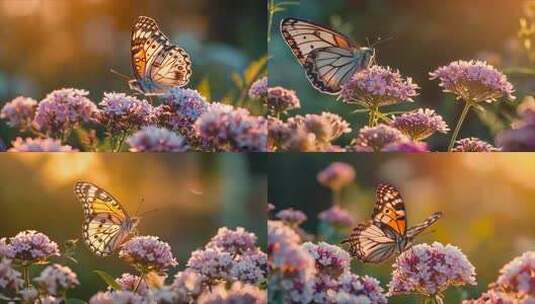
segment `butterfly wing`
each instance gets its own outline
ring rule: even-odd
[[[397,247],[395,237],[389,228],[383,226],[379,223],[375,223],[371,221],[365,224],[359,224],[353,231],[349,238],[341,242],[350,244],[349,251],[351,255],[356,257],[361,261],[365,263],[380,263],[392,257],[395,253]]]
[[[160,30],[155,20],[145,16],[140,16],[132,29],[131,46],[132,66],[137,80],[141,82],[141,88],[150,91],[161,91],[174,86],[183,86],[187,84],[191,75],[191,61],[189,56],[183,49],[171,44],[168,39]]]
[[[84,213],[83,238],[91,251],[100,256],[106,256],[114,252],[130,234],[130,230],[125,230],[123,223],[130,220],[129,216],[116,199],[110,194],[96,185],[86,182],[76,182],[74,191],[77,198],[83,205]]]
[[[373,50],[366,48],[362,48],[358,50],[351,40],[344,35],[326,27],[305,20],[294,18],[286,18],[281,23],[281,32],[284,39],[298,61],[303,67],[308,79],[315,88],[320,91],[329,94],[338,94],[341,89],[341,85],[347,81],[356,71],[369,66],[373,57]]]
[[[408,229],[406,236],[410,240],[433,224],[441,218],[442,214],[442,212],[436,212],[430,216],[423,222]]]
[[[376,202],[372,216],[373,221],[376,222],[381,223],[391,228],[397,234],[402,237],[406,235],[406,213],[404,203],[400,193],[394,186],[387,184],[381,184],[377,187],[376,194]]]

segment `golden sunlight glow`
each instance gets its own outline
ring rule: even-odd
[[[38,11],[42,4],[43,0],[7,0],[0,3],[1,11],[5,13],[6,15],[14,17],[19,17],[26,16],[34,14]]]

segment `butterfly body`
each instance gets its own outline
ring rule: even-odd
[[[393,185],[382,184],[377,187],[377,201],[372,215],[372,219],[366,223],[359,224],[353,231],[349,238],[342,242],[350,245],[349,250],[352,256],[356,257],[364,263],[382,263],[395,255],[403,252],[412,246],[414,238],[420,233],[436,222],[442,216],[442,212],[436,212],[430,216],[422,223],[407,229],[406,214],[404,203],[400,193]]]
[[[125,210],[113,196],[101,188],[89,182],[76,182],[74,189],[76,197],[83,206],[84,213],[83,236],[84,241],[92,252],[100,256],[106,256],[111,254],[119,249],[121,245],[134,235],[140,219],[137,217],[130,217]]]
[[[368,67],[372,64],[375,54],[375,50],[371,48],[357,46],[353,41],[344,35],[324,26],[306,20],[295,18],[286,18],[281,23],[281,32],[285,41],[303,68],[308,79],[315,88],[323,93],[332,94],[339,94],[343,85],[357,72]]]
[[[129,85],[131,89],[143,94],[160,94],[175,86],[181,87],[186,85],[189,81],[191,74],[191,62],[189,54],[183,49],[170,43],[169,39],[161,32],[155,20],[145,16],[140,16],[137,20],[132,29],[131,45],[131,56],[132,66],[134,73],[136,79],[129,81]]]

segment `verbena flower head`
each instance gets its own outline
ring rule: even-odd
[[[268,88],[267,93],[267,105],[269,113],[276,115],[286,113],[287,111],[300,108],[300,101],[295,92],[279,86],[280,87],[276,87]]]
[[[521,301],[513,295],[512,295],[492,289],[491,289],[481,295],[478,299],[470,300],[466,300],[462,301],[462,304],[530,304],[534,302],[527,301],[530,299],[522,299],[525,301]],[[535,301],[535,298],[531,298],[531,301]]]
[[[441,87],[447,92],[455,94],[457,98],[469,102],[491,102],[505,96],[508,100],[514,100],[513,92],[514,92],[513,86],[507,79],[505,75],[485,62],[481,61],[465,61],[461,60],[453,62],[446,66],[441,67],[430,73],[431,79],[439,79]]]
[[[457,141],[455,147],[451,150],[454,152],[495,152],[500,150],[490,144],[486,142],[474,137],[464,138]]]
[[[335,294],[334,303],[363,303],[384,304],[388,303],[386,296],[383,289],[380,285],[380,282],[374,278],[367,276],[358,276],[347,271],[338,278],[338,284],[337,291]],[[347,299],[349,300],[342,300]]]
[[[268,119],[268,151],[273,152],[281,149],[285,143],[292,135],[292,130],[282,121],[280,119],[269,116]]]
[[[96,119],[98,112],[97,106],[86,97],[90,94],[84,90],[72,89],[61,89],[49,93],[43,100],[39,102],[33,124],[41,131],[53,137],[59,136],[65,133],[70,129],[83,122],[90,122]]]
[[[130,147],[130,152],[184,152],[189,150],[189,147],[185,139],[181,136],[167,129],[153,126],[147,126],[135,133],[126,140]]]
[[[347,227],[353,226],[355,222],[353,216],[347,211],[336,205],[335,205],[330,208],[319,213],[318,218],[322,221],[330,224],[334,226],[338,226]]]
[[[405,141],[397,143],[392,143],[385,146],[382,150],[384,152],[395,152],[410,153],[414,153],[429,152],[429,149],[427,143],[423,142],[411,141]]]
[[[500,271],[500,275],[495,284],[502,290],[509,293],[515,293],[521,297],[528,296],[535,298],[535,251],[527,251],[519,257],[517,257],[503,267]]]
[[[7,124],[12,127],[19,128],[23,130],[31,129],[31,125],[34,118],[37,106],[37,101],[31,98],[20,96],[5,104],[0,112],[0,118],[7,120]]]
[[[191,256],[187,263],[188,268],[200,274],[202,277],[204,284],[213,285],[222,280],[232,280],[230,272],[234,262],[232,254],[223,250],[223,249],[217,247],[215,248],[208,248],[196,250],[191,253]]]
[[[389,294],[393,295],[414,293],[432,296],[442,293],[450,286],[475,285],[476,283],[474,267],[460,249],[451,245],[445,245],[435,242],[431,245],[425,244],[419,244],[402,253],[396,260],[393,266],[394,270],[389,286]]]
[[[505,130],[498,134],[496,138],[496,144],[500,147],[502,151],[535,151],[535,98],[531,96],[524,98],[524,99],[517,109],[518,115],[521,118],[513,123],[512,128]]]
[[[90,299],[89,304],[150,304],[151,302],[141,295],[135,293],[131,291],[121,290],[119,291],[99,292]]]
[[[23,303],[35,303],[39,296],[39,294],[38,290],[31,286],[23,289],[19,292],[23,301]]]
[[[160,240],[154,236],[138,236],[140,237],[135,237],[125,243],[119,252],[119,257],[128,263],[146,271],[164,272],[178,264],[174,257],[169,244]]]
[[[374,127],[369,127],[367,126],[360,129],[358,134],[354,142],[354,147],[356,151],[361,152],[378,152],[385,148],[388,144],[399,143],[404,142],[409,140],[407,136],[403,134],[400,130],[384,124],[380,124]]]
[[[146,281],[142,279],[140,282],[140,277],[136,275],[133,275],[129,273],[123,273],[119,278],[115,279],[115,282],[120,286],[122,290],[133,291],[135,290],[137,285],[137,290],[136,292],[141,295],[145,295],[149,292],[149,288]]]
[[[230,271],[230,275],[233,280],[255,284],[259,284],[265,281],[267,273],[267,264],[268,259],[267,254],[258,249],[257,250],[248,252],[246,254],[238,255],[234,256],[234,262]]]
[[[39,263],[46,263],[50,257],[60,255],[57,244],[49,239],[45,234],[31,230],[26,230],[19,233],[13,237],[10,238],[8,244],[13,253],[13,257],[15,261],[24,265]]]
[[[267,290],[263,290],[253,285],[244,284],[236,281],[228,290],[224,285],[219,285],[209,290],[208,290],[199,297],[196,303],[203,304],[267,304]]]
[[[5,258],[0,259],[0,289],[6,289],[17,290],[23,287],[24,282],[21,277],[21,273],[12,268],[12,264],[10,259]]]
[[[411,102],[413,97],[418,95],[416,90],[420,87],[413,83],[411,78],[404,79],[400,74],[399,71],[395,71],[388,67],[383,67],[375,65],[369,68],[359,71],[346,83],[342,86],[341,97],[345,103],[358,103],[369,108],[384,106],[404,102]]]
[[[268,220],[268,253],[271,253],[272,251],[285,246],[288,244],[297,244],[301,241],[301,237],[296,233],[294,229],[285,224],[281,221],[276,221]]]
[[[220,248],[224,250],[233,254],[241,254],[248,251],[257,250],[255,245],[257,238],[254,233],[249,233],[243,227],[238,227],[234,230],[229,229],[226,227],[219,228],[217,233],[210,241],[206,246],[208,248]]]
[[[248,92],[249,97],[252,99],[263,99],[267,97],[268,95],[268,77],[266,76],[255,81],[251,86]]]
[[[323,242],[316,244],[309,242],[307,242],[302,245],[315,260],[315,266],[318,272],[319,273],[334,278],[338,278],[343,273],[349,269],[351,259],[348,253],[340,247]]]
[[[109,128],[112,132],[132,130],[133,129],[138,129],[144,126],[151,124],[153,108],[151,104],[145,100],[141,100],[135,97],[129,96],[123,93],[104,93],[104,97],[99,104],[101,111],[99,116],[101,124]]]
[[[299,210],[295,210],[292,208],[288,208],[290,209],[285,209],[278,212],[275,216],[284,222],[293,226],[297,226],[301,224],[307,220],[307,216],[301,211]]]
[[[256,116],[252,116],[249,111],[243,108],[233,108],[232,106],[215,103],[210,105],[207,112],[200,116],[195,125],[196,132],[202,139],[213,146],[215,150],[228,151],[250,151],[259,152],[266,151],[267,147],[267,121],[264,117]]]
[[[332,142],[344,134],[352,132],[350,126],[343,118],[336,114],[328,112],[323,112],[320,114],[306,114],[305,116],[297,115],[288,119],[287,124],[291,129],[300,129],[308,133],[314,134],[315,140],[323,144]]]
[[[199,92],[195,90],[175,87],[169,90],[164,96],[164,104],[167,105],[170,113],[167,122],[167,124],[170,128],[184,132],[193,127],[193,125],[198,118],[208,110],[209,104],[203,96]]]
[[[39,288],[49,295],[56,296],[62,296],[66,291],[75,287],[80,284],[78,280],[77,276],[69,267],[56,264],[48,266],[43,270],[39,276],[34,279],[34,281]]]
[[[17,137],[12,143],[12,147],[7,151],[12,152],[73,152],[77,151],[77,150],[68,145],[62,145],[60,140],[49,138],[42,139],[38,138],[30,138],[22,139],[21,137]]]
[[[410,137],[412,140],[417,141],[425,140],[436,132],[447,133],[449,129],[446,123],[441,116],[437,114],[434,110],[428,109],[419,109],[416,111],[410,112],[394,117],[390,125]]]
[[[336,191],[349,184],[355,179],[356,173],[353,167],[347,163],[339,162],[334,162],[317,174],[317,181],[321,184],[335,191]]]
[[[47,295],[43,296],[38,299],[38,303],[43,304],[60,304],[64,302],[62,298],[56,297],[50,295]]]

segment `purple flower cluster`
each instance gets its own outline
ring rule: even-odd
[[[193,136],[192,132],[195,121],[208,110],[209,104],[203,96],[196,90],[181,88],[171,88],[163,97],[164,106],[160,107],[160,113],[156,115],[160,118],[159,119],[165,126],[178,131],[186,136]]]
[[[412,140],[417,141],[425,140],[436,132],[447,133],[449,129],[446,123],[441,116],[437,114],[434,110],[428,109],[419,109],[416,111],[408,112],[393,118],[390,124],[392,126],[411,138]]]
[[[242,151],[261,152],[266,150],[268,129],[267,131],[267,122],[265,118],[251,115],[248,110],[241,108],[234,108],[228,105],[214,103],[209,106],[207,111],[199,117],[195,123],[195,129],[202,140],[210,144],[214,150],[229,151]]]
[[[344,102],[349,103],[358,103],[368,108],[372,108],[405,102],[413,101],[412,98],[418,95],[416,91],[419,87],[413,83],[411,78],[404,79],[400,74],[399,71],[395,71],[388,67],[383,67],[375,65],[369,68],[359,71],[347,82],[342,86],[341,97]]]
[[[346,251],[339,247],[323,242],[316,244],[309,242],[305,242],[302,246],[314,259],[317,272],[321,275],[326,275],[330,277],[337,278],[343,273],[349,269],[350,263],[350,256]]]
[[[455,94],[457,98],[469,102],[491,102],[505,96],[508,100],[514,100],[513,92],[514,92],[513,86],[507,79],[505,75],[485,62],[472,60],[468,61],[459,60],[451,63],[449,65],[441,67],[430,73],[431,79],[439,79],[441,87],[447,92]]]
[[[349,184],[355,179],[356,173],[353,167],[347,163],[337,162],[334,162],[317,174],[317,181],[324,186],[328,187],[334,191],[337,191]]]
[[[90,94],[86,90],[71,89],[61,89],[49,93],[43,100],[39,102],[36,112],[35,118],[33,123],[37,129],[53,137],[61,136],[71,129],[83,122],[88,122],[95,121],[99,112],[96,105],[86,97]]]
[[[496,142],[502,151],[535,151],[535,98],[530,96],[525,98],[524,99],[517,109],[519,120],[514,122],[512,128],[502,131],[496,138]]]
[[[143,270],[143,272],[151,271],[164,272],[178,264],[172,253],[170,245],[153,236],[138,236],[140,237],[135,237],[125,243],[119,252],[119,257],[128,263],[133,265],[137,268]]]
[[[68,145],[62,145],[60,140],[49,138],[42,139],[38,138],[33,139],[31,138],[22,139],[21,137],[17,137],[12,143],[12,147],[7,151],[12,152],[73,152],[77,151],[77,150]]]
[[[288,119],[287,124],[289,128],[296,130],[302,130],[309,134],[313,134],[315,140],[320,144],[329,144],[344,134],[351,132],[351,129],[348,122],[344,120],[338,115],[327,112],[323,112],[320,114],[307,114],[303,116],[298,115]]]
[[[135,97],[129,96],[123,93],[104,93],[104,97],[99,104],[101,109],[99,117],[100,122],[104,125],[113,133],[120,131],[128,131],[133,129],[137,129],[143,126],[151,124],[153,120],[153,106],[145,100],[140,100]]]
[[[402,253],[395,261],[392,279],[389,284],[389,294],[394,295],[414,293],[429,296],[435,296],[440,294],[446,290],[449,286],[459,286],[467,284],[476,285],[475,273],[475,269],[458,247],[450,245],[445,245],[435,242],[431,245],[425,244],[419,244]]]
[[[62,296],[66,291],[75,287],[79,285],[76,273],[72,272],[72,271],[69,267],[56,264],[48,266],[43,270],[39,276],[33,279],[37,286],[47,294],[53,296]]]
[[[137,293],[141,295],[145,295],[149,292],[149,287],[145,280],[142,280],[139,276],[130,274],[131,273],[123,273],[120,277],[115,279],[116,283],[120,286],[122,290],[132,291],[136,290]],[[137,291],[136,289],[137,286]]]
[[[6,289],[17,290],[22,288],[24,282],[21,277],[21,273],[13,269],[12,265],[11,260],[4,258],[0,258],[0,289]]]
[[[0,118],[7,120],[7,124],[12,127],[18,128],[22,130],[30,129],[34,118],[37,106],[37,101],[31,98],[29,98],[20,96],[5,104],[0,112]]]
[[[267,255],[255,246],[256,236],[239,227],[235,230],[231,230],[225,227],[219,229],[217,235],[212,238],[203,249],[193,251],[187,265],[188,269],[201,275],[203,285],[211,286],[216,285],[221,281],[232,282],[239,281],[253,284],[257,284],[265,280],[267,263]]]
[[[228,290],[222,284],[212,288],[212,290],[201,295],[196,303],[203,304],[267,304],[267,293],[254,285],[244,284],[240,282],[235,282]]]
[[[19,233],[13,237],[3,241],[4,245],[2,251],[5,257],[12,259],[17,263],[24,265],[27,265],[39,263],[46,263],[51,256],[59,256],[58,244],[50,240],[45,234],[31,230],[26,230]]]
[[[354,141],[354,149],[359,152],[379,152],[391,144],[396,144],[404,142],[409,141],[408,137],[399,130],[390,126],[384,124],[380,124],[374,127],[365,127],[359,130],[358,134]]]
[[[288,208],[290,209],[286,209],[279,211],[276,215],[276,217],[285,223],[291,226],[298,226],[300,225],[307,220],[307,216],[301,211],[299,210],[295,210],[292,208]]]
[[[266,76],[255,81],[251,86],[248,92],[249,97],[252,99],[263,99],[267,97],[268,95],[268,77]]]
[[[472,137],[470,138],[464,138],[457,141],[455,146],[452,150],[452,152],[495,152],[500,150],[490,144],[477,138]]]
[[[337,205],[333,205],[331,208],[327,209],[318,214],[318,218],[322,221],[327,223],[336,227],[348,227],[353,226],[355,222],[353,216],[349,212],[342,208]]]
[[[126,140],[130,147],[130,152],[181,152],[188,151],[190,147],[188,145],[185,139],[181,136],[164,128],[160,128],[153,126],[147,126],[135,133]]]
[[[300,101],[295,92],[282,87],[273,87],[267,89],[267,107],[269,113],[276,116],[286,113],[287,111],[300,108]]]
[[[395,152],[410,153],[414,153],[429,152],[428,146],[427,143],[423,142],[407,141],[402,141],[404,142],[391,143],[385,146],[382,150],[384,152]]]

